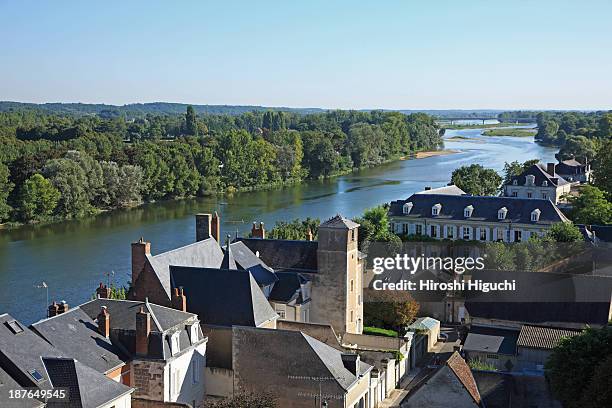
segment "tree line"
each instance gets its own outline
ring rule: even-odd
[[[142,202],[262,188],[341,174],[359,168],[377,165],[420,150],[437,149],[443,145],[441,131],[431,116],[419,113],[407,115],[396,112],[333,111],[303,115],[293,112],[271,111],[256,111],[235,115],[199,115],[189,105],[184,115],[152,114],[129,120],[124,117],[105,117],[98,115],[49,114],[35,109],[14,110],[0,113],[0,142],[3,147],[0,153],[0,222],[38,222],[80,217],[103,210],[133,206]]]

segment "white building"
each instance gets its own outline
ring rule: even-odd
[[[551,201],[555,204],[558,204],[562,196],[570,192],[571,184],[557,173],[555,163],[548,163],[545,168],[542,164],[535,164],[530,167],[520,175],[512,177],[509,184],[504,185],[504,195],[508,197],[514,197],[532,199],[547,199]]]

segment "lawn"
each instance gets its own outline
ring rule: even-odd
[[[398,337],[398,333],[396,331],[374,327],[365,326],[363,329],[363,334],[378,336],[393,337]]]

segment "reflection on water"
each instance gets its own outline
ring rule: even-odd
[[[28,324],[44,316],[46,308],[46,294],[33,286],[43,281],[49,284],[49,299],[65,300],[74,305],[88,300],[99,282],[107,279],[105,274],[112,271],[114,283],[124,284],[129,280],[130,266],[130,242],[142,237],[151,242],[153,254],[193,242],[195,235],[193,221],[193,213],[219,211],[222,217],[222,230],[224,234],[247,234],[253,221],[262,221],[270,228],[276,221],[310,217],[327,218],[339,213],[349,217],[361,215],[365,209],[389,201],[406,197],[426,186],[439,187],[447,184],[454,169],[462,165],[475,163],[501,171],[505,161],[523,161],[534,158],[549,161],[554,159],[555,150],[534,144],[533,138],[495,137],[483,137],[478,129],[448,130],[445,139],[460,135],[468,139],[446,140],[446,148],[461,151],[456,154],[416,160],[397,161],[330,180],[317,181],[271,190],[150,204],[131,210],[109,212],[93,218],[40,227],[26,227],[16,230],[0,232],[0,312],[9,312]]]

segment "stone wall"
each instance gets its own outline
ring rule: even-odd
[[[131,408],[193,408],[190,404],[171,402],[154,401],[145,399],[137,398],[132,398]]]
[[[148,399],[163,401],[164,399],[164,364],[159,362],[140,360],[135,360],[132,362],[131,375],[131,383],[136,390],[134,394],[137,397]]]

